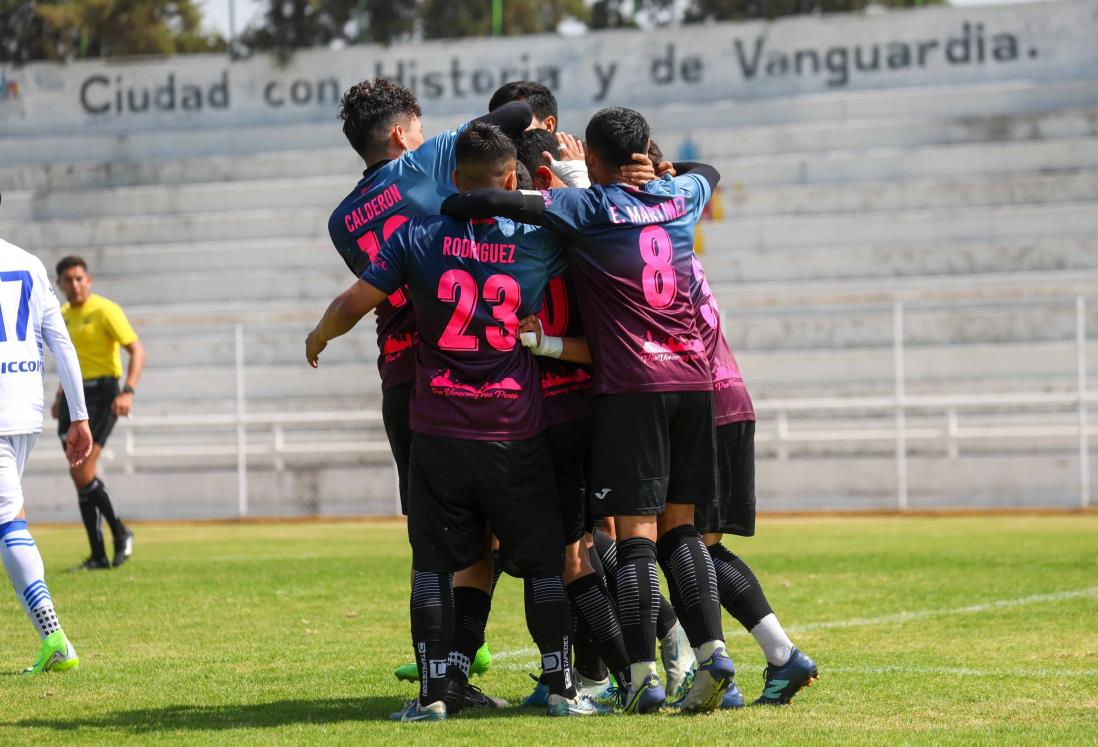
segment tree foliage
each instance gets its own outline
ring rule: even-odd
[[[83,58],[173,54],[224,50],[225,42],[219,35],[208,35],[201,30],[201,10],[194,0],[4,0],[0,10],[0,27],[12,30],[4,34],[0,47],[1,61],[23,62],[33,59],[63,60]]]

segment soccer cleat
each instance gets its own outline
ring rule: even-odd
[[[611,710],[623,708],[624,703],[627,695],[627,690],[624,690],[612,681],[600,691],[592,693],[587,693],[587,695],[592,701],[598,705]]]
[[[722,699],[720,709],[738,709],[745,707],[745,701],[742,693],[734,680]]]
[[[725,694],[733,683],[735,668],[725,648],[719,647],[704,661],[699,664],[693,684],[682,701],[682,712],[710,712],[720,707]]]
[[[781,666],[769,664],[764,671],[764,689],[762,695],[753,703],[757,705],[782,705],[790,703],[794,696],[803,688],[809,686],[819,679],[816,663],[797,648],[793,648],[792,655],[787,663]]]
[[[78,668],[79,664],[79,659],[74,648],[65,635],[63,631],[57,630],[46,637],[42,642],[35,663],[23,670],[24,674],[38,673],[52,671],[66,671]]]
[[[486,644],[478,649],[471,664],[469,675],[474,676],[484,675],[489,671],[492,661],[492,656]],[[394,670],[394,675],[397,679],[415,683],[419,682],[418,669],[414,661],[403,664]]]
[[[121,539],[115,541],[115,552],[113,560],[113,566],[117,567],[123,564],[131,557],[133,548],[133,533],[129,528],[125,528],[125,534]]]
[[[435,701],[425,706],[420,705],[418,699],[412,699],[406,703],[402,709],[390,715],[388,720],[405,722],[418,721],[441,721],[447,718],[446,705],[441,701]]]
[[[455,715],[466,708],[505,708],[509,705],[507,701],[489,696],[477,687],[467,683],[462,683],[454,679],[447,678],[443,692],[443,699],[448,715]]]
[[[611,680],[609,677],[599,680],[588,678],[576,671],[573,675],[574,684],[579,693],[591,696],[601,693],[611,685]]]
[[[665,691],[658,675],[653,673],[646,676],[638,686],[630,688],[622,699],[622,708],[625,713],[634,714],[645,714],[657,711],[661,708],[666,699]]]
[[[101,558],[89,557],[82,563],[67,570],[70,572],[77,572],[87,570],[108,570],[112,567],[106,558]]]
[[[549,685],[542,683],[538,677],[531,673],[529,676],[534,680],[536,684],[534,690],[522,701],[521,705],[525,707],[547,707],[550,694]]]
[[[697,664],[696,658],[681,623],[677,622],[664,638],[660,639],[660,657],[666,673],[666,683],[665,688],[670,701],[677,700],[689,689],[688,678]]]
[[[578,695],[571,699],[566,698],[562,695],[550,694],[547,699],[546,710],[547,715],[551,717],[580,716],[589,716],[609,713],[610,709],[596,703],[585,695]]]

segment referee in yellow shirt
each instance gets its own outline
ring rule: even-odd
[[[90,570],[110,568],[103,539],[102,524],[104,518],[112,532],[114,549],[113,566],[126,562],[132,553],[133,535],[116,514],[105,486],[96,474],[98,458],[119,416],[127,416],[131,410],[133,396],[144,366],[145,351],[119,305],[92,292],[92,279],[83,258],[68,255],[57,264],[57,281],[68,301],[60,310],[79,359],[94,446],[84,464],[69,470],[77,491],[80,511],[91,549],[91,556],[78,568]],[[52,409],[53,418],[59,418],[59,434],[64,444],[70,423],[63,391],[59,388]],[[124,386],[119,391],[119,379],[122,374],[120,347],[129,352],[129,364]]]

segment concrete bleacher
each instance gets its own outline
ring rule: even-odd
[[[704,224],[706,270],[726,316],[727,331],[754,395],[761,400],[886,395],[894,390],[892,301],[905,301],[906,387],[908,394],[1071,391],[1076,384],[1075,294],[1089,295],[1088,326],[1098,328],[1098,79],[1053,84],[1018,82],[867,92],[839,92],[752,102],[721,102],[688,113],[673,106],[651,112],[655,138],[672,155],[688,141],[722,172],[723,220]],[[307,370],[302,359],[304,335],[330,298],[352,280],[326,238],[328,211],[355,183],[362,166],[341,140],[337,125],[317,124],[77,138],[52,135],[0,138],[0,236],[41,255],[47,266],[65,253],[81,253],[92,264],[97,290],[125,305],[150,353],[135,412],[140,416],[234,412],[237,389],[233,324],[244,324],[248,412],[377,411],[379,400],[372,322],[328,348],[319,371]],[[324,442],[384,445],[379,421],[354,425],[286,427],[286,440],[319,448],[274,455],[272,427],[250,428],[252,511],[261,514],[392,512],[392,469],[384,449],[321,452]],[[949,458],[933,435],[911,440],[911,505],[1068,505],[1076,500],[1072,438],[1057,434],[1039,444],[990,438],[964,443],[962,459]],[[134,516],[230,516],[236,509],[234,428],[134,430],[134,454],[125,457],[121,427],[107,469]],[[854,441],[827,450],[807,442],[791,445],[793,469],[777,460],[773,419],[766,411],[760,423],[760,498],[768,507],[888,507],[893,483],[892,440]],[[71,494],[50,443],[36,453],[28,479],[44,516],[73,517]],[[863,421],[888,428],[890,412],[804,415],[803,429]],[[1004,408],[981,417],[1007,423],[1017,417],[1071,424],[1072,409],[1042,414]],[[938,428],[939,412],[911,416],[909,427]],[[579,131],[586,112],[565,112],[563,126]],[[205,446],[190,454],[183,446],[196,440]],[[428,131],[453,124],[428,119]]]

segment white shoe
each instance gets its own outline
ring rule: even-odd
[[[605,691],[610,684],[610,678],[599,680],[588,678],[575,671],[573,677],[575,687],[580,694],[590,697],[600,694]]]

